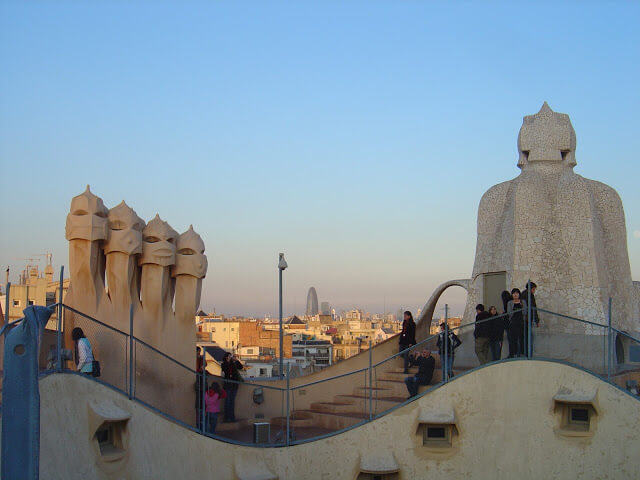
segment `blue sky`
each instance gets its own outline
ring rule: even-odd
[[[291,268],[285,272],[285,313],[302,312],[308,287],[315,285],[320,299],[342,308],[357,306],[377,311],[421,307],[435,286],[448,279],[469,277],[473,265],[477,208],[480,197],[491,185],[518,176],[516,138],[524,115],[537,112],[545,99],[554,110],[570,114],[578,138],[576,173],[611,185],[620,193],[625,209],[633,278],[640,279],[639,121],[640,5],[632,2],[477,3],[387,2],[110,2],[3,2],[0,7],[0,144],[2,217],[0,265],[10,265],[16,277],[25,257],[52,250],[56,266],[68,263],[64,226],[70,200],[88,183],[110,208],[124,199],[148,222],[157,212],[180,232],[192,223],[205,241],[210,268],[204,283],[202,308],[227,313],[260,314],[277,312],[277,253],[284,250]],[[453,290],[442,298],[459,310],[464,302],[464,292]]]

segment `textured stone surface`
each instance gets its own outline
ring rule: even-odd
[[[483,273],[506,271],[507,288],[518,287],[523,290],[529,278],[538,284],[536,296],[538,307],[599,323],[606,323],[609,297],[613,298],[612,318],[615,328],[636,332],[640,331],[638,315],[638,289],[633,286],[627,249],[625,220],[621,200],[614,189],[599,182],[587,179],[574,173],[576,137],[568,115],[553,112],[545,102],[538,114],[525,116],[518,140],[520,175],[514,179],[494,186],[483,195],[478,210],[478,231],[476,253],[465,316],[465,322],[473,318],[475,305],[483,300]],[[541,314],[541,332],[595,333],[579,323]]]
[[[207,269],[204,242],[191,227],[181,236],[157,215],[147,225],[124,201],[108,211],[101,199],[92,193],[87,185],[86,191],[73,198],[66,226],[66,237],[69,242],[70,286],[66,303],[83,313],[128,334],[130,326],[129,313],[133,305],[133,335],[195,370],[195,325],[193,319],[199,305],[202,281]],[[136,349],[135,389],[140,397],[172,412],[183,411],[182,421],[193,422],[193,375],[187,370],[178,367],[139,344]],[[71,346],[70,331],[76,326],[83,328],[102,367],[102,379],[124,390],[128,388],[126,363],[129,339],[69,311],[65,313],[65,341]]]
[[[396,462],[400,479],[576,479],[637,479],[640,466],[638,431],[640,427],[639,402],[628,394],[590,374],[562,364],[539,361],[515,361],[487,366],[463,376],[370,423],[335,436],[288,448],[256,448],[233,445],[204,437],[164,418],[108,388],[80,376],[52,375],[41,380],[42,416],[41,447],[40,476],[43,480],[64,478],[69,480],[94,478],[153,479],[241,478],[243,471],[265,471],[280,479],[355,479],[362,467],[361,458],[381,452]],[[127,428],[130,448],[128,458],[112,466],[118,474],[109,476],[97,459],[97,441],[90,437],[87,413],[88,403],[110,401],[131,415]],[[594,435],[583,439],[560,436],[556,431],[560,421],[558,412],[554,411],[554,396],[567,391],[597,393],[598,416],[594,419]],[[423,411],[432,409],[454,412],[459,434],[454,437],[454,455],[436,458],[423,445],[418,426]],[[245,466],[242,473],[237,470],[238,465]]]

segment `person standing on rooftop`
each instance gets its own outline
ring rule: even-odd
[[[507,310],[509,321],[510,343],[512,339],[514,343],[514,350],[513,355],[511,353],[511,347],[510,350],[510,357],[513,356],[523,356],[525,353],[526,342],[524,337],[526,333],[525,327],[527,320],[527,305],[525,300],[521,298],[521,293],[518,288],[514,288],[511,292],[513,299],[508,302],[507,306]]]
[[[489,313],[485,311],[485,306],[479,303],[476,307],[476,317],[474,330],[475,346],[475,351],[479,361],[480,365],[489,363],[490,359],[490,351],[489,346],[491,334],[489,321],[490,315]]]
[[[404,311],[404,318],[401,332],[399,338],[399,351],[401,352],[416,344],[415,335],[416,324],[413,319],[412,313],[409,311]],[[404,359],[404,373],[407,374],[409,366],[409,351],[405,351],[402,355]]]
[[[490,351],[491,361],[497,361],[501,359],[502,344],[504,335],[505,326],[504,318],[498,316],[497,309],[494,305],[489,308],[490,319],[487,323],[489,324],[490,338],[489,349]]]
[[[93,372],[93,363],[94,359],[91,344],[80,327],[75,327],[72,331],[72,339],[75,344],[75,355],[77,367],[77,370],[83,373],[91,375]]]

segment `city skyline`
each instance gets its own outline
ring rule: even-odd
[[[511,4],[489,10],[480,5],[345,5],[306,6],[278,4],[242,9],[229,5],[189,7],[97,4],[90,6],[4,3],[0,7],[0,55],[11,74],[0,78],[0,156],[2,176],[0,199],[3,203],[0,268],[10,266],[14,283],[27,257],[51,251],[57,276],[61,264],[69,271],[64,226],[71,198],[84,190],[86,184],[112,208],[124,199],[147,223],[157,212],[177,231],[184,232],[192,222],[205,243],[209,264],[200,309],[249,315],[278,314],[277,252],[285,252],[289,267],[284,273],[284,315],[304,311],[308,285],[312,285],[338,310],[356,307],[372,311],[422,308],[437,284],[453,278],[469,278],[474,261],[478,202],[489,186],[518,176],[516,140],[523,116],[537,112],[545,99],[555,111],[569,113],[578,137],[576,173],[615,187],[621,197],[626,213],[627,242],[633,278],[640,278],[640,191],[636,188],[639,98],[635,84],[640,69],[639,36],[633,20],[640,12],[638,5],[542,5],[533,11]],[[447,291],[439,303],[464,306],[465,292],[459,288]],[[523,18],[538,29],[533,36],[519,28]],[[574,27],[567,38],[567,17]],[[441,21],[455,15],[456,23]]]

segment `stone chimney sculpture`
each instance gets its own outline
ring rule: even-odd
[[[207,268],[204,243],[192,226],[181,236],[157,215],[147,225],[124,201],[108,211],[100,198],[94,195],[87,186],[85,192],[73,198],[66,226],[66,237],[69,242],[70,282],[66,303],[80,312],[128,334],[130,323],[130,308],[133,307],[133,335],[190,368],[195,369],[195,345],[196,337],[194,317],[200,302],[201,287]],[[171,363],[141,344],[136,345],[135,384],[137,395],[167,412],[174,412],[183,422],[194,423],[194,374]],[[65,342],[71,346],[70,331],[76,326],[82,327],[91,343],[97,359],[101,361],[103,379],[127,391],[127,338],[69,311],[65,315]]]
[[[538,113],[524,117],[518,138],[518,167],[522,170],[518,177],[491,187],[482,197],[478,210],[476,255],[471,279],[446,282],[438,288],[425,307],[421,320],[430,321],[437,299],[448,286],[459,285],[469,290],[464,322],[474,321],[476,304],[495,305],[501,313],[500,291],[517,287],[523,290],[530,279],[538,285],[536,297],[539,308],[606,325],[608,313],[608,299],[612,297],[612,321],[616,328],[638,333],[640,329],[638,314],[639,284],[632,281],[627,246],[624,212],[620,198],[614,189],[602,183],[584,178],[573,171],[576,164],[576,135],[568,115],[555,112],[545,102]],[[561,340],[562,335],[567,336],[567,355],[576,358],[571,346],[576,334],[593,336],[594,347],[602,345],[602,329],[592,329],[588,325],[567,321],[555,316],[541,314],[541,325],[535,330],[541,341],[537,345],[541,349],[552,344],[543,341],[545,335]],[[583,348],[587,345],[581,341],[579,345]]]

